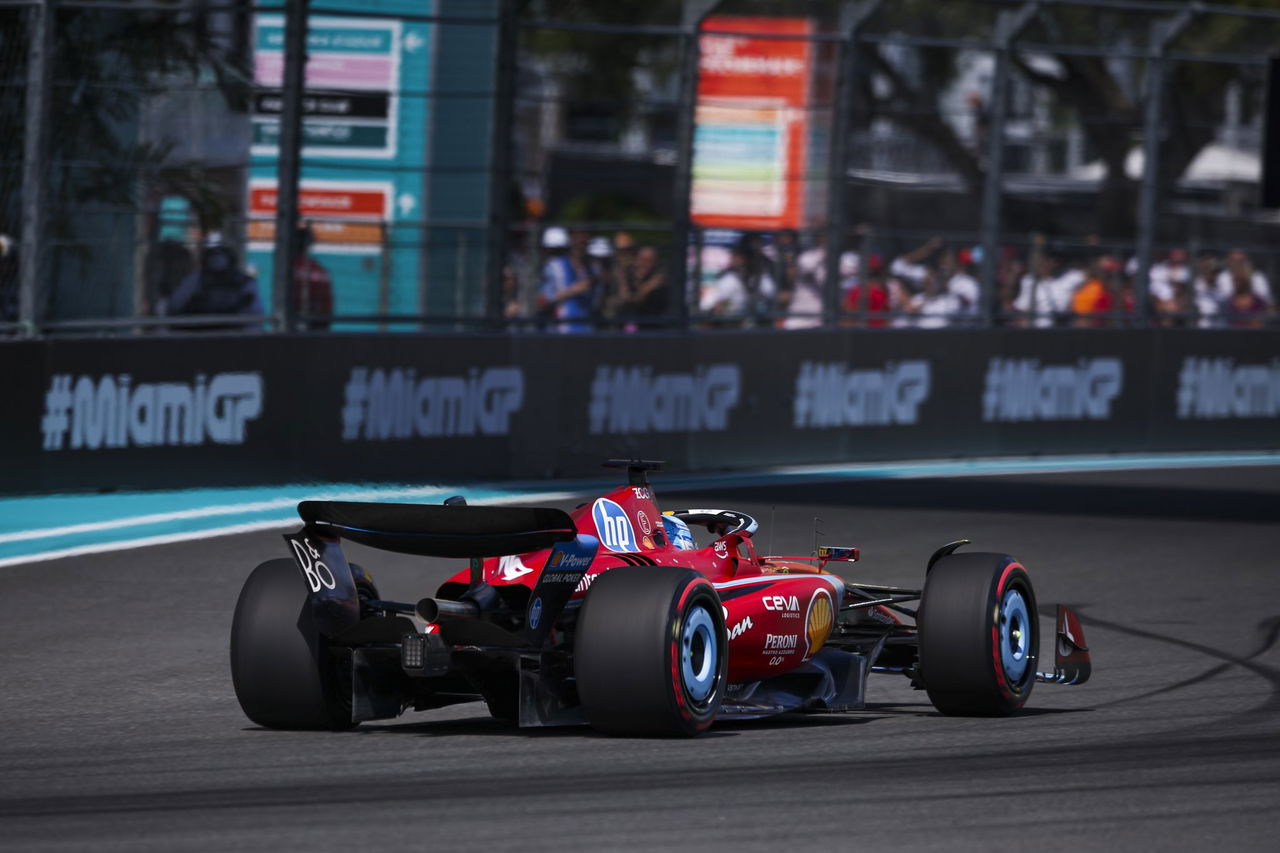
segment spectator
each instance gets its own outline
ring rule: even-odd
[[[1246,258],[1243,263],[1233,263],[1229,254],[1227,272],[1230,276],[1229,280],[1232,291],[1230,296],[1222,302],[1222,310],[1228,325],[1234,328],[1258,328],[1263,326],[1270,305],[1258,294],[1256,274]]]
[[[1048,327],[1054,325],[1056,318],[1066,315],[1069,311],[1075,290],[1084,282],[1084,273],[1075,269],[1060,270],[1060,260],[1056,253],[1046,248],[1040,251],[1036,264],[1036,273],[1023,276],[1018,294],[1012,305],[1013,309],[1037,327]]]
[[[887,315],[890,307],[889,294],[883,277],[884,265],[880,255],[872,254],[867,257],[866,275],[845,293],[844,308],[847,315],[853,316],[842,325],[861,325],[865,316],[866,325],[871,328],[882,328],[888,325]]]
[[[748,309],[751,316],[748,320],[749,325],[771,325],[777,304],[778,292],[777,280],[771,270],[772,264],[767,256],[761,234],[749,234],[743,240],[743,244],[746,263],[744,281],[748,296]]]
[[[540,315],[557,320],[555,330],[568,334],[591,331],[590,319],[592,303],[591,295],[592,281],[585,262],[585,233],[576,232],[572,251],[568,234],[563,227],[553,226],[544,231],[542,244],[547,256],[543,269],[537,302]]]
[[[747,268],[746,248],[740,243],[730,249],[729,262],[710,285],[704,288],[699,298],[699,311],[704,315],[717,318],[736,318],[744,315],[749,301],[748,292],[746,284]]]
[[[944,250],[939,257],[938,272],[945,284],[945,289],[955,301],[957,313],[965,317],[975,317],[980,313],[981,291],[979,283],[973,273],[974,265],[981,262],[982,246],[976,246],[972,250],[965,248]]]
[[[1120,261],[1110,254],[1104,254],[1096,258],[1090,265],[1086,280],[1073,294],[1071,300],[1071,311],[1075,316],[1073,326],[1096,327],[1111,324],[1107,316],[1115,313],[1118,305],[1123,313],[1131,314],[1134,309],[1132,287],[1126,287],[1126,279]]]
[[[747,321],[749,313],[759,316],[776,294],[776,284],[760,262],[763,258],[755,253],[749,240],[743,240],[730,249],[729,264],[717,277],[712,284],[703,290],[699,303],[700,312],[711,317]]]
[[[1169,314],[1178,313],[1178,290],[1180,285],[1190,284],[1192,273],[1185,249],[1176,248],[1171,250],[1166,258],[1152,265],[1149,274],[1149,295],[1156,313]]]
[[[656,249],[651,244],[639,246],[631,273],[619,281],[624,283],[625,290],[621,291],[619,315],[628,322],[627,331],[634,331],[636,327],[649,328],[658,326],[669,310],[669,292],[665,273],[661,267]]]
[[[933,237],[926,243],[893,260],[890,266],[890,275],[905,285],[914,293],[921,291],[925,278],[931,272],[927,262],[943,245],[941,238]]]
[[[960,301],[942,285],[941,273],[926,267],[921,283],[921,292],[905,296],[904,316],[894,321],[894,325],[921,328],[942,328],[948,326],[954,316],[960,313]]]
[[[603,287],[603,292],[598,298],[602,316],[611,320],[617,318],[623,311],[624,295],[634,287],[635,276],[636,246],[635,240],[628,232],[620,231],[613,236],[612,246],[614,254],[610,275]]]
[[[1028,264],[1013,247],[1006,246],[1001,249],[996,263],[996,303],[1003,318],[1008,321],[1014,311],[1014,303],[1018,295],[1021,281],[1029,268]],[[981,255],[976,261],[981,263]]]
[[[1204,322],[1203,317],[1215,315],[1219,307],[1215,299],[1209,298],[1201,299],[1195,291],[1191,281],[1178,281],[1172,286],[1173,298],[1167,302],[1157,304],[1156,310],[1162,314],[1161,325],[1176,327],[1192,327]]]
[[[333,311],[332,281],[329,273],[310,253],[314,243],[314,232],[309,225],[298,230],[298,254],[295,262],[289,297],[291,316],[299,321],[299,328],[326,331],[330,328]]]
[[[1218,259],[1211,253],[1203,252],[1197,259],[1192,284],[1193,298],[1199,326],[1203,328],[1219,325],[1221,311],[1221,301],[1217,295],[1215,282],[1219,271]]]
[[[781,286],[793,286],[798,272],[798,260],[800,253],[799,234],[793,229],[784,229],[777,234],[771,257],[778,266],[776,278]]]
[[[787,297],[785,307],[786,316],[782,323],[783,329],[795,329],[814,328],[821,325],[824,306],[824,290],[822,284],[825,280],[825,252],[820,244],[800,254],[797,258],[794,285]],[[850,264],[849,275],[856,275],[856,265]]]
[[[585,252],[586,258],[585,265],[592,282],[591,289],[593,300],[593,313],[601,319],[607,319],[612,316],[611,302],[616,302],[614,291],[613,265],[614,251],[610,239],[603,237],[595,237],[588,241]]]
[[[613,245],[618,268],[626,268],[634,263],[636,252],[636,242],[632,235],[625,231],[618,231],[613,237]]]
[[[169,298],[160,301],[158,314],[167,316],[190,315],[261,315],[263,310],[258,291],[256,279],[240,269],[237,256],[232,248],[221,243],[221,238],[214,236],[206,246],[202,254],[200,267],[184,278]]]
[[[826,230],[817,230],[815,234],[815,245],[799,254],[796,261],[797,283],[805,282],[818,292],[820,304],[826,281]],[[859,272],[860,256],[857,251],[847,250],[840,254],[838,272],[843,291],[856,284]]]
[[[580,267],[587,267],[588,249],[591,239],[590,233],[582,228],[573,228],[569,233],[570,252],[569,252],[570,260]]]
[[[789,312],[789,307],[797,287],[799,274],[798,261],[800,250],[798,236],[794,229],[785,229],[777,232],[773,244],[767,248],[766,253],[773,266],[775,280],[777,284],[776,309],[784,314]]]
[[[1228,252],[1225,268],[1218,275],[1215,282],[1216,295],[1220,302],[1235,301],[1239,296],[1238,281],[1247,281],[1252,292],[1267,306],[1272,305],[1273,301],[1268,281],[1265,276],[1254,268],[1248,255],[1242,249],[1233,249]]]

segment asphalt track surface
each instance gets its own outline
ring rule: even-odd
[[[238,587],[257,561],[286,554],[277,533],[263,532],[11,567],[0,571],[0,849],[29,851],[334,850],[789,850],[1271,850],[1280,822],[1280,467],[1254,468],[879,481],[663,495],[664,505],[718,505],[752,511],[763,524],[756,542],[775,553],[807,553],[818,516],[827,543],[861,545],[865,559],[845,574],[874,582],[914,583],[935,546],[958,537],[1021,557],[1032,573],[1043,615],[1056,600],[1078,607],[1094,653],[1094,678],[1081,688],[1038,685],[1024,714],[1001,720],[943,718],[899,676],[873,676],[867,711],[718,726],[697,740],[615,739],[578,728],[519,731],[491,722],[482,705],[463,705],[337,734],[261,731],[242,716],[232,692],[226,647]],[[413,600],[433,589],[446,567],[350,546],[348,555],[372,569],[386,597]]]

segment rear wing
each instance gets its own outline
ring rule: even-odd
[[[319,536],[346,539],[379,549],[415,555],[448,558],[481,558],[526,553],[553,547],[556,543],[574,540],[577,534],[576,526],[566,512],[556,508],[457,506],[326,501],[303,501],[298,506],[298,513],[309,529]]]

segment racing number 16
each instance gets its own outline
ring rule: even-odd
[[[331,571],[325,563],[319,559],[320,553],[306,538],[300,541],[291,539],[290,542],[297,556],[298,562],[304,573],[312,592],[319,592],[322,587],[332,590],[336,587],[336,581]]]

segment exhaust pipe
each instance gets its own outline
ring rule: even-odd
[[[469,600],[456,601],[431,598],[423,598],[415,605],[415,612],[428,623],[435,623],[442,617],[449,617],[475,619],[479,617],[480,610],[479,606],[475,601]]]

